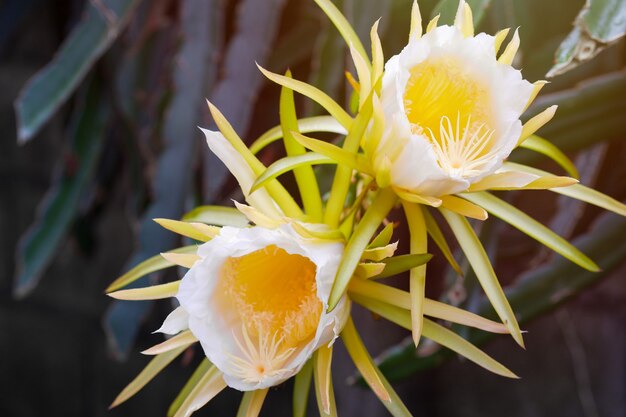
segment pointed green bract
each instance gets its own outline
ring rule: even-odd
[[[206,242],[211,239],[211,237],[201,232],[196,228],[189,222],[158,218],[153,220],[164,228],[186,237],[202,242]]]
[[[524,141],[520,146],[522,148],[528,149],[542,154],[550,158],[562,167],[568,174],[574,178],[579,179],[579,174],[578,170],[574,164],[560,149],[550,142],[545,139],[535,135],[532,135]]]
[[[313,116],[315,117],[301,118],[297,120],[297,130],[302,133],[320,132],[331,133],[346,135],[347,131],[336,119],[331,116]],[[283,137],[282,126],[278,125],[270,129],[253,142],[249,150],[255,155],[267,146]]]
[[[142,277],[150,273],[170,267],[175,264],[165,259],[159,254],[144,261],[137,265],[110,284],[105,291],[107,293],[118,290],[128,285]],[[170,251],[170,253],[185,254],[192,254],[197,252],[197,245],[190,245]]]
[[[296,375],[294,379],[294,383],[293,400],[292,404],[293,408],[293,417],[306,417],[307,404],[308,402],[310,388],[313,372],[313,359],[309,359],[302,368]]]
[[[160,354],[153,358],[148,364],[137,376],[134,380],[129,383],[115,399],[109,408],[115,407],[129,399],[139,391],[169,364],[185,350],[187,346],[183,346],[171,351]]]
[[[462,194],[463,197],[479,205],[492,214],[520,230],[536,240],[542,243],[556,252],[585,269],[596,272],[600,269],[593,261],[568,242],[537,221],[513,206],[496,197],[491,194],[484,192]]]
[[[322,218],[322,202],[318,184],[313,170],[310,165],[302,165],[294,168],[294,174],[303,204],[306,215],[315,222],[321,222]],[[292,132],[298,133],[298,128],[297,117],[293,95],[293,91],[282,86],[280,98],[280,106],[279,111],[285,149],[288,156],[298,156],[306,153],[305,148],[294,139]],[[288,71],[286,75],[291,79],[291,73]]]
[[[341,261],[339,266],[329,299],[329,311],[333,309],[338,303],[345,292],[349,282],[361,258],[363,252],[367,246],[371,238],[380,224],[394,206],[397,199],[394,193],[391,189],[380,189],[370,207],[366,211],[363,217],[356,227],[353,234],[347,244]]]
[[[520,328],[516,318],[496,276],[490,261],[481,243],[467,220],[463,217],[446,209],[442,208],[440,210],[452,230],[475,273],[485,292],[499,316],[510,331],[512,336],[519,345],[523,347],[523,340]]]

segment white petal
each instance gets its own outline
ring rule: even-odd
[[[250,194],[249,191],[257,177],[241,154],[231,145],[221,132],[213,131],[200,128],[206,137],[207,143],[212,152],[225,164],[228,169],[236,178],[244,194],[248,203],[269,216],[274,217],[279,217],[280,213],[276,205],[265,189],[258,190]]]
[[[174,310],[168,315],[160,328],[153,333],[162,333],[170,335],[176,334],[183,330],[186,330],[189,326],[189,316],[186,310],[182,307],[179,307]]]

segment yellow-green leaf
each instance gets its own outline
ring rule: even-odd
[[[174,297],[178,292],[181,280],[173,282],[146,287],[115,291],[107,294],[111,297],[120,300],[153,300]]]
[[[374,248],[385,246],[389,244],[391,240],[393,233],[394,228],[394,224],[390,222],[384,227],[381,231],[371,242],[368,246],[369,249]]]
[[[356,227],[346,246],[342,259],[339,266],[329,299],[329,310],[333,309],[341,299],[367,245],[380,224],[395,204],[396,200],[395,195],[391,189],[381,189],[370,206],[366,211],[363,217]]]
[[[154,221],[163,227],[178,234],[203,242],[205,242],[213,238],[219,231],[219,229],[215,230],[211,229],[203,232],[191,222],[173,220],[169,219],[157,218]],[[208,226],[202,223],[197,223],[200,225]]]

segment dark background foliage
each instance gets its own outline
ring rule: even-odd
[[[197,125],[212,127],[203,98],[210,97],[248,142],[277,123],[278,88],[264,80],[254,65],[255,61],[279,73],[290,67],[297,78],[307,80],[347,104],[349,92],[343,73],[347,58],[344,42],[311,0],[110,0],[0,0],[0,251],[0,416],[162,416],[202,356],[199,350],[186,352],[134,398],[113,411],[106,410],[114,397],[149,361],[138,352],[162,340],[152,333],[172,307],[170,303],[114,303],[102,293],[106,285],[131,265],[181,242],[149,220],[155,217],[177,218],[199,203],[224,203],[238,194],[233,180],[205,147]],[[478,227],[527,331],[525,352],[504,336],[487,342],[481,334],[464,333],[523,378],[516,381],[502,379],[425,342],[417,352],[405,346],[406,333],[355,307],[356,322],[373,354],[384,353],[383,369],[397,382],[399,393],[416,416],[481,416],[620,417],[626,414],[626,239],[626,221],[543,191],[507,195],[507,199],[582,246],[606,271],[591,275],[553,255],[528,238],[493,219]],[[552,103],[562,104],[556,119],[540,132],[574,157],[584,182],[623,201],[626,196],[626,98],[625,47],[621,40],[589,62],[552,80],[529,115]],[[469,3],[487,6],[479,28],[492,32],[503,27],[521,25],[522,49],[518,65],[529,80],[540,79],[552,67],[555,51],[568,34],[584,1],[528,0],[482,0]],[[382,16],[380,31],[388,57],[399,51],[407,37],[410,0],[343,0],[337,2],[365,41],[372,22]],[[343,383],[355,372],[341,345],[333,362],[338,406],[341,416],[379,416],[387,413],[370,391]],[[469,273],[464,281],[453,276],[437,254],[429,269],[429,294],[490,315]],[[271,390],[262,416],[290,416],[291,382]],[[197,415],[234,415],[241,394],[227,389]],[[441,7],[448,22],[455,2],[421,1],[424,16]],[[50,70],[25,90],[26,81],[53,59],[62,64],[57,74]],[[558,167],[527,151],[513,157],[560,172]],[[266,163],[281,155],[281,145],[273,145],[261,155]],[[298,101],[299,113],[311,115],[322,111],[309,103]],[[17,127],[13,105],[21,91],[21,123]],[[618,14],[626,5],[618,1],[599,1]],[[75,44],[60,54],[56,52],[68,36]],[[311,415],[316,415],[314,399],[309,405]]]

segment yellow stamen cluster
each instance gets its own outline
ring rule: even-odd
[[[464,177],[475,175],[488,160],[493,147],[492,139],[495,133],[491,113],[491,102],[487,88],[465,71],[456,60],[445,57],[420,63],[413,67],[404,94],[404,104],[406,113],[414,133],[424,135],[433,144],[440,167],[452,175]]]

